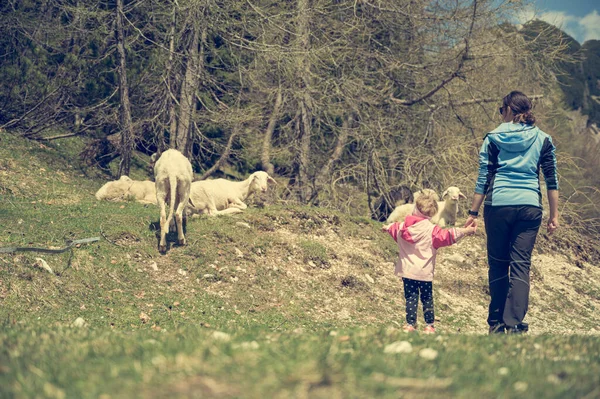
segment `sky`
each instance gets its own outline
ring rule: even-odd
[[[600,1],[596,0],[532,0],[529,6],[525,7],[519,16],[519,22],[523,23],[532,19],[540,19],[545,21],[558,27],[574,38],[581,44],[587,40],[600,40]]]

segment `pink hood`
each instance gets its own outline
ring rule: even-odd
[[[403,223],[393,223],[390,227],[388,231],[397,243],[399,248],[399,258],[395,270],[395,274],[401,277],[422,281],[433,281],[437,249],[444,246],[448,246],[454,244],[462,236],[456,228],[443,229],[436,225],[430,222],[429,218],[419,212],[415,207],[413,214],[406,217]]]

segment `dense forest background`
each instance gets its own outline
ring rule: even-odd
[[[367,196],[377,197],[404,183],[414,189],[429,187],[442,191],[451,184],[470,191],[474,184],[477,156],[483,135],[499,122],[498,103],[510,90],[520,90],[535,98],[535,112],[541,128],[551,134],[558,143],[564,214],[571,225],[583,229],[599,229],[598,125],[600,118],[600,41],[589,41],[581,45],[557,28],[536,20],[519,26],[510,23],[523,4],[519,1],[323,0],[274,1],[270,0],[175,0],[171,1],[7,0],[0,7],[0,128],[40,142],[79,135],[85,144],[80,160],[114,178],[131,172],[133,167],[148,166],[150,153],[177,148],[191,159],[199,179],[217,175],[237,178],[260,168],[289,183],[279,190],[282,200],[344,209],[350,212],[368,213]]]

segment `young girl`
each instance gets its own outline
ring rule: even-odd
[[[402,277],[406,302],[406,324],[404,331],[411,332],[416,330],[417,310],[419,295],[423,304],[423,311],[426,324],[424,332],[429,334],[435,333],[432,283],[434,275],[435,262],[437,249],[446,246],[452,245],[465,235],[475,234],[476,227],[442,229],[438,226],[433,224],[429,219],[437,213],[438,209],[437,201],[431,195],[422,195],[416,201],[413,213],[405,218],[403,223],[396,222],[385,226],[381,229],[388,232],[398,244],[399,250],[399,257],[395,270],[395,274]]]

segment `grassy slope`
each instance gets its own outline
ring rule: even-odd
[[[440,252],[435,291],[439,336],[405,335],[398,330],[403,321],[403,293],[392,271],[396,245],[370,220],[323,209],[279,206],[255,207],[231,218],[193,219],[187,225],[188,247],[172,247],[166,256],[156,252],[157,208],[134,203],[98,203],[92,194],[104,183],[78,168],[71,155],[78,148],[75,140],[41,146],[0,133],[0,246],[62,246],[65,239],[101,236],[103,240],[59,255],[25,252],[0,256],[0,396],[87,397],[175,396],[248,397],[331,397],[400,396],[469,397],[475,396],[576,397],[600,395],[599,337],[600,275],[597,252],[581,238],[564,233],[564,238],[550,241],[542,235],[534,258],[531,308],[528,317],[533,333],[527,337],[485,337],[486,275],[484,240],[480,234]],[[396,341],[410,341],[413,352],[401,354],[383,353],[386,346]],[[45,259],[55,272],[54,276],[35,266],[37,257]],[[433,361],[419,356],[426,347],[439,352]],[[87,324],[80,328],[70,326],[80,316]]]

